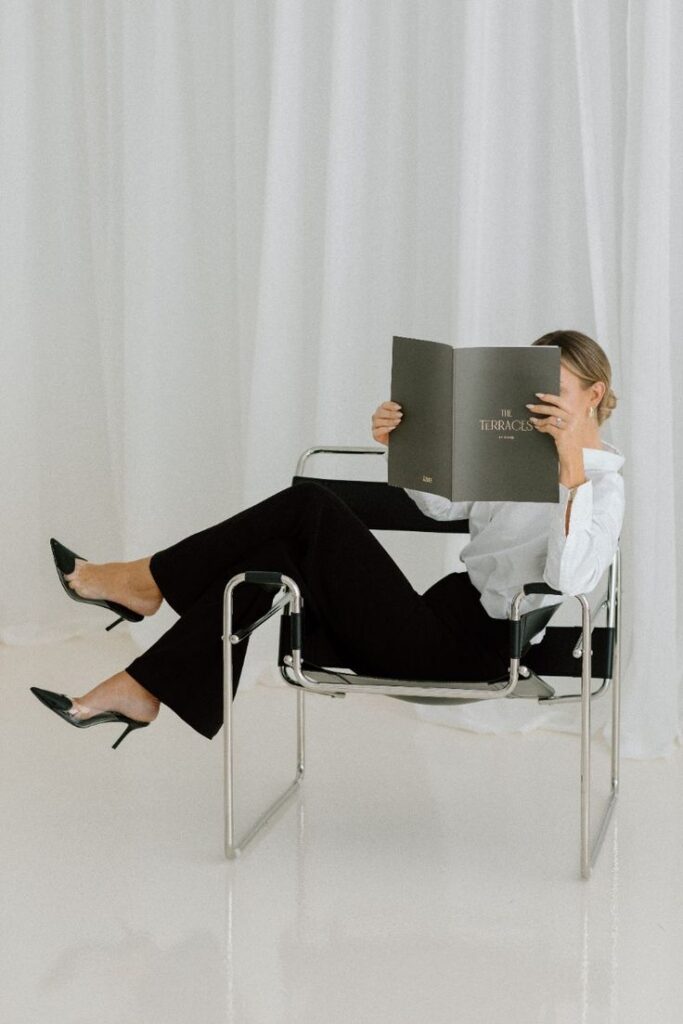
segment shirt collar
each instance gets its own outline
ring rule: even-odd
[[[585,471],[593,470],[598,472],[619,471],[624,464],[625,458],[621,451],[609,442],[603,441],[601,442],[607,447],[604,449],[583,448],[584,465]]]

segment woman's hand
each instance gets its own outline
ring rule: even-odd
[[[555,442],[560,462],[560,481],[570,487],[585,481],[583,454],[586,421],[585,417],[579,416],[558,396],[550,394],[538,394],[539,403],[526,403],[532,413],[548,414],[548,419],[537,419],[533,415],[528,418],[539,432],[551,434]],[[557,416],[562,421],[557,423]]]
[[[399,425],[403,414],[398,403],[390,401],[385,401],[377,408],[372,417],[372,435],[374,440],[381,444],[388,445],[389,437],[389,433]]]

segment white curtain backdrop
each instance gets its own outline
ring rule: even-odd
[[[288,485],[301,450],[315,443],[371,444],[370,415],[389,394],[391,337],[399,333],[469,345],[525,345],[552,328],[577,328],[597,338],[611,359],[619,404],[603,434],[625,452],[626,515],[623,544],[623,754],[637,759],[669,755],[680,741],[683,667],[683,447],[677,405],[683,390],[682,209],[683,9],[668,0],[0,0],[0,365],[1,507],[0,641],[6,644],[48,643],[105,626],[106,612],[67,601],[56,580],[47,539],[53,535],[94,562],[142,557]],[[578,728],[578,707],[555,709],[522,702],[489,702],[457,709],[414,710],[424,717],[480,731]],[[456,540],[445,547],[393,535],[383,538],[419,590],[459,565]],[[130,630],[143,648],[170,626],[176,616],[168,608]],[[249,674],[272,672],[273,653],[248,662]],[[312,470],[363,473],[365,465],[353,460]]]

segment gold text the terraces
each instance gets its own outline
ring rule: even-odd
[[[528,420],[514,419],[480,419],[480,430],[510,431],[526,431],[533,430],[533,427]]]

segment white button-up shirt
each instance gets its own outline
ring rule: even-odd
[[[473,584],[480,590],[482,607],[494,618],[509,618],[513,598],[526,583],[542,581],[566,595],[589,593],[597,586],[615,554],[622,526],[624,511],[624,484],[620,470],[624,462],[622,452],[604,441],[604,449],[582,448],[586,481],[576,488],[570,514],[569,531],[565,536],[565,520],[569,489],[559,483],[559,503],[513,502],[452,502],[442,496],[406,488],[406,492],[426,515],[437,520],[469,519],[470,538],[460,555]],[[563,599],[556,595],[531,594],[524,598],[521,613],[549,604],[560,603]],[[545,628],[531,642],[538,643],[543,639]]]

